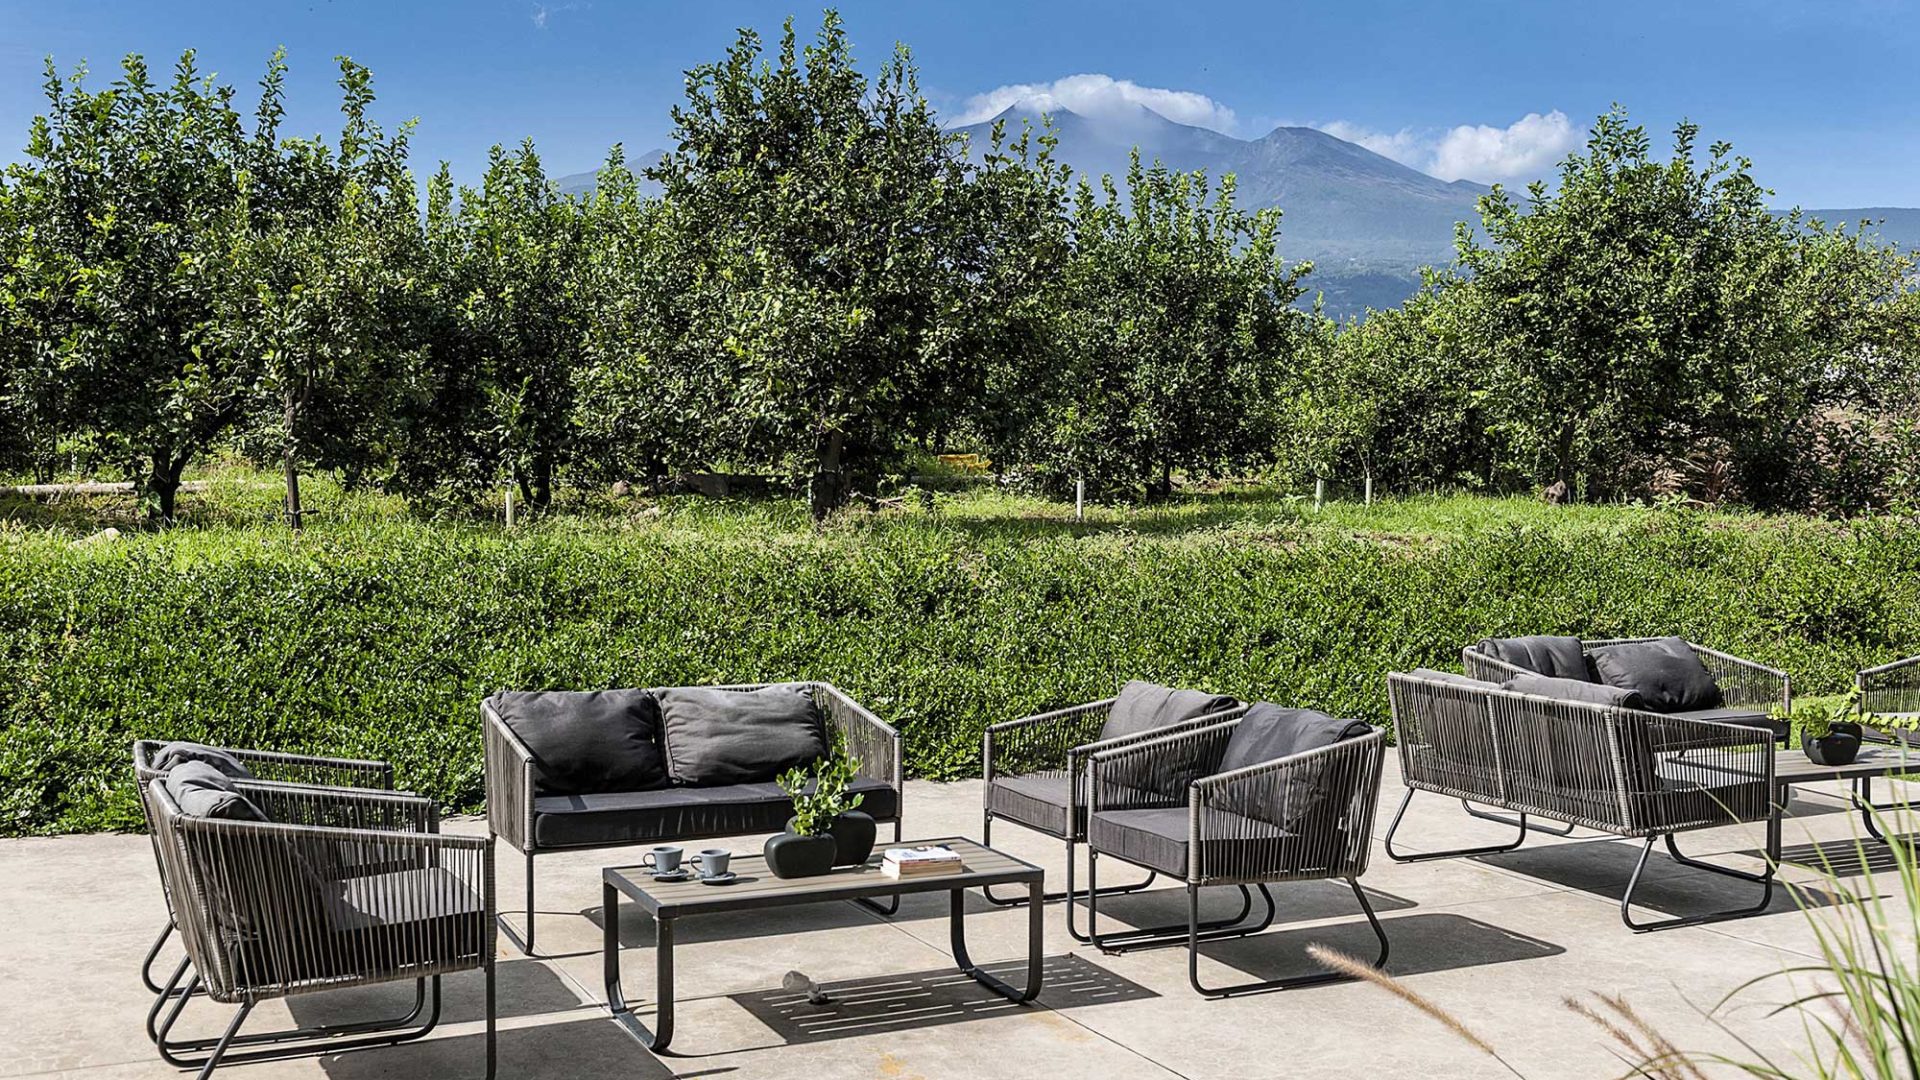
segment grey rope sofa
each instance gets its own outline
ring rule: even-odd
[[[982,735],[983,796],[982,843],[991,847],[995,820],[1005,821],[1045,835],[1066,845],[1066,889],[1044,895],[1044,902],[1079,901],[1087,897],[1076,889],[1076,849],[1085,842],[1088,806],[1086,767],[1094,754],[1159,738],[1170,733],[1214,724],[1244,713],[1246,706],[1231,697],[1194,690],[1180,690],[1134,679],[1112,697],[989,725]],[[1151,872],[1144,880],[1108,888],[1107,896],[1136,892],[1151,886],[1156,877]],[[1066,922],[1069,935],[1084,944],[1091,940],[1075,924],[1073,903],[1069,903]],[[986,899],[997,906],[1024,906],[1025,897],[997,897],[987,888]]]
[[[1225,986],[1207,986],[1199,974],[1199,944],[1261,933],[1271,925],[1277,909],[1269,884],[1308,880],[1344,880],[1381,946],[1375,965],[1385,965],[1389,950],[1388,937],[1358,880],[1367,868],[1386,737],[1384,728],[1259,702],[1229,720],[1094,752],[1088,761],[1089,939],[1106,953],[1181,944],[1187,948],[1189,984],[1202,996],[1218,997],[1294,988],[1348,978],[1334,972],[1315,972]],[[1098,872],[1102,858],[1114,858],[1182,881],[1187,895],[1186,925],[1100,933]],[[1198,913],[1202,888],[1235,887],[1242,897],[1241,914],[1223,925],[1203,924]],[[1251,920],[1251,886],[1263,898],[1264,915]]]
[[[261,781],[314,786],[382,790],[392,790],[394,774],[389,762],[329,757],[225,747],[205,747],[212,752],[233,760],[253,778]],[[149,836],[153,839],[157,867],[161,855],[157,833],[148,811],[146,788],[164,773],[171,757],[169,746],[183,746],[189,754],[202,747],[159,740],[138,740],[132,746],[132,758],[137,794]],[[189,964],[184,958],[172,978],[163,984],[154,978],[153,966],[175,930],[171,893],[167,891],[168,917],[141,964],[140,977],[148,992],[165,995],[176,992]]]
[[[857,775],[849,789],[863,798],[861,809],[882,824],[891,824],[897,842],[905,794],[900,734],[837,688],[821,681],[578,692],[521,692],[492,695],[481,704],[489,833],[519,851],[525,859],[526,929],[523,937],[501,913],[499,928],[525,955],[535,955],[535,857],[541,854],[780,832],[792,811],[792,802],[773,780],[786,765],[808,763],[837,739],[857,762]],[[632,772],[563,792],[555,789],[558,752],[580,752],[614,724],[629,724],[627,740],[618,749],[642,758],[647,778]],[[785,717],[719,716],[735,698],[744,711],[757,696],[782,698],[791,691],[811,702],[811,718],[785,713]],[[561,737],[551,750],[531,746],[532,716],[517,721],[511,714],[534,703],[544,708],[544,735]],[[707,702],[705,714],[693,710],[683,723],[670,704],[681,699]],[[777,761],[781,748],[802,747],[791,761]],[[564,747],[569,728],[587,744]],[[817,744],[795,727],[818,730]],[[712,767],[717,759],[734,758],[723,768]]]
[[[441,835],[432,800],[399,793],[281,784],[223,777],[210,766],[179,765],[143,791],[165,889],[194,974],[180,992],[155,998],[148,1029],[164,1061],[208,1076],[221,1064],[401,1043],[422,1037],[438,1024],[441,1006],[441,975],[475,969],[485,972],[486,1076],[495,1072],[495,1009],[492,844],[484,837]],[[390,981],[415,982],[414,1006],[404,1016],[242,1035],[242,1026],[261,1001]],[[220,1037],[175,1039],[171,1031],[189,1002],[199,997],[237,1007]]]
[[[1645,842],[1619,902],[1623,923],[1637,932],[1757,914],[1771,902],[1774,867],[1757,874],[1701,862],[1681,854],[1674,839],[1677,834],[1735,823],[1764,821],[1778,828],[1772,810],[1775,740],[1768,729],[1675,716],[1616,706],[1515,692],[1468,676],[1423,670],[1387,676],[1403,782],[1407,790],[1384,837],[1387,855],[1401,862],[1506,852],[1523,844],[1534,816]],[[1763,886],[1757,905],[1645,923],[1634,919],[1631,900],[1656,840],[1663,840],[1671,857],[1682,865]],[[1518,836],[1507,844],[1411,854],[1396,850],[1393,842],[1415,793],[1423,791],[1517,813]]]

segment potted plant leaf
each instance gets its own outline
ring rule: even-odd
[[[1842,766],[1854,762],[1863,739],[1861,725],[1853,720],[1857,695],[1857,690],[1830,701],[1814,701],[1802,703],[1791,715],[1792,722],[1799,729],[1801,747],[1811,761],[1821,765]]]
[[[771,872],[777,877],[790,878],[823,875],[835,867],[863,863],[871,853],[877,829],[872,817],[858,810],[864,796],[847,793],[858,766],[837,744],[828,755],[816,761],[810,771],[797,767],[778,777],[778,783],[794,804],[794,815],[787,820],[785,832],[770,838],[762,849]]]

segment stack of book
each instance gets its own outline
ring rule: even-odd
[[[881,868],[886,876],[896,879],[961,872],[964,868],[961,858],[951,849],[942,845],[915,848],[889,848],[884,852]]]

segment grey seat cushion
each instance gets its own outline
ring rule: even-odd
[[[791,799],[773,782],[722,786],[678,787],[642,792],[538,797],[534,803],[534,837],[539,848],[591,847],[778,832],[792,813]],[[856,777],[848,790],[863,797],[860,810],[879,820],[893,820],[900,812],[898,793],[883,781]]]
[[[223,750],[195,742],[177,741],[167,743],[154,753],[149,762],[150,767],[157,772],[165,772],[184,762],[196,762],[208,765],[227,776],[237,778],[251,778],[252,772],[235,757]]]
[[[668,772],[676,784],[695,786],[719,786],[768,782],[789,769],[808,766],[829,752],[826,724],[811,695],[802,688],[782,685],[745,692],[712,688],[676,688],[659,691]]]
[[[193,817],[243,821],[267,822],[269,818],[251,799],[236,789],[233,778],[212,765],[198,760],[184,760],[168,771],[163,782],[182,814]]]
[[[496,694],[489,700],[494,710],[532,754],[535,786],[539,793],[570,794],[648,790],[666,785],[668,778],[659,744],[660,707],[651,693],[637,688],[597,691],[509,691]]]
[[[1639,710],[1646,708],[1638,690],[1580,680],[1544,676],[1529,672],[1522,672],[1511,677],[1502,685],[1505,690],[1551,698]]]
[[[1479,646],[1481,651],[1516,667],[1551,677],[1595,681],[1581,638],[1564,636],[1535,635],[1501,639],[1483,639]]]
[[[1602,681],[1612,686],[1638,691],[1648,710],[1666,713],[1719,708],[1723,701],[1722,691],[1712,675],[1684,639],[1675,636],[1643,642],[1632,642],[1598,648],[1592,652],[1594,666]]]
[[[1068,778],[1064,769],[1012,776],[996,776],[987,788],[987,805],[995,817],[1011,820],[1062,839],[1083,839],[1091,797],[1083,774],[1081,791],[1076,805],[1071,837],[1068,832]],[[1166,805],[1170,801],[1167,796],[1153,792],[1137,792],[1127,789],[1132,796],[1123,804],[1125,808]],[[1107,793],[1110,803],[1115,795],[1110,788]]]
[[[1319,711],[1260,702],[1250,706],[1230,737],[1216,771],[1224,773],[1289,757],[1365,735],[1373,729],[1365,721],[1336,718]],[[1272,823],[1282,830],[1296,833],[1327,824],[1325,811],[1339,793],[1332,791],[1333,770],[1318,761],[1256,778],[1239,789],[1229,788],[1217,801],[1217,805],[1234,813]]]
[[[1182,880],[1188,879],[1192,838],[1188,807],[1103,811],[1090,816],[1088,826],[1088,843],[1095,850]],[[1207,841],[1207,876],[1224,876],[1222,868],[1245,870],[1257,866],[1271,866],[1279,861],[1273,842],[1287,839],[1292,835],[1268,822],[1237,818],[1217,810],[1208,813],[1216,831],[1234,839]]]

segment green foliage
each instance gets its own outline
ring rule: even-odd
[[[111,545],[72,546],[68,532],[0,530],[0,775],[0,832],[31,833],[137,825],[125,756],[132,739],[177,737],[394,759],[400,783],[462,808],[478,806],[483,788],[476,702],[497,689],[534,686],[585,688],[818,678],[837,684],[902,731],[912,775],[955,778],[975,772],[984,724],[1108,695],[1122,677],[1143,677],[1384,721],[1387,670],[1456,664],[1460,645],[1487,635],[1556,631],[1598,637],[1670,631],[1790,670],[1806,693],[1841,691],[1859,667],[1911,652],[1920,640],[1920,529],[1890,518],[1848,524],[1624,509],[1546,508],[1530,500],[1401,500],[1316,514],[1280,499],[1202,499],[1139,512],[1098,506],[1081,525],[1067,508],[997,495],[937,497],[937,508],[844,518],[816,530],[802,504],[672,498],[623,516],[553,515],[507,535],[484,525],[418,523],[372,495],[315,493],[325,511],[296,539],[275,524],[271,483],[232,524],[131,536]],[[1835,592],[1858,598],[1844,613],[1832,609]]]
[[[858,794],[848,796],[848,788],[857,774],[858,763],[848,756],[844,747],[837,742],[830,753],[814,762],[811,769],[796,767],[778,777],[778,784],[793,802],[793,830],[800,835],[815,836],[825,834],[839,815],[859,809],[865,796]]]

